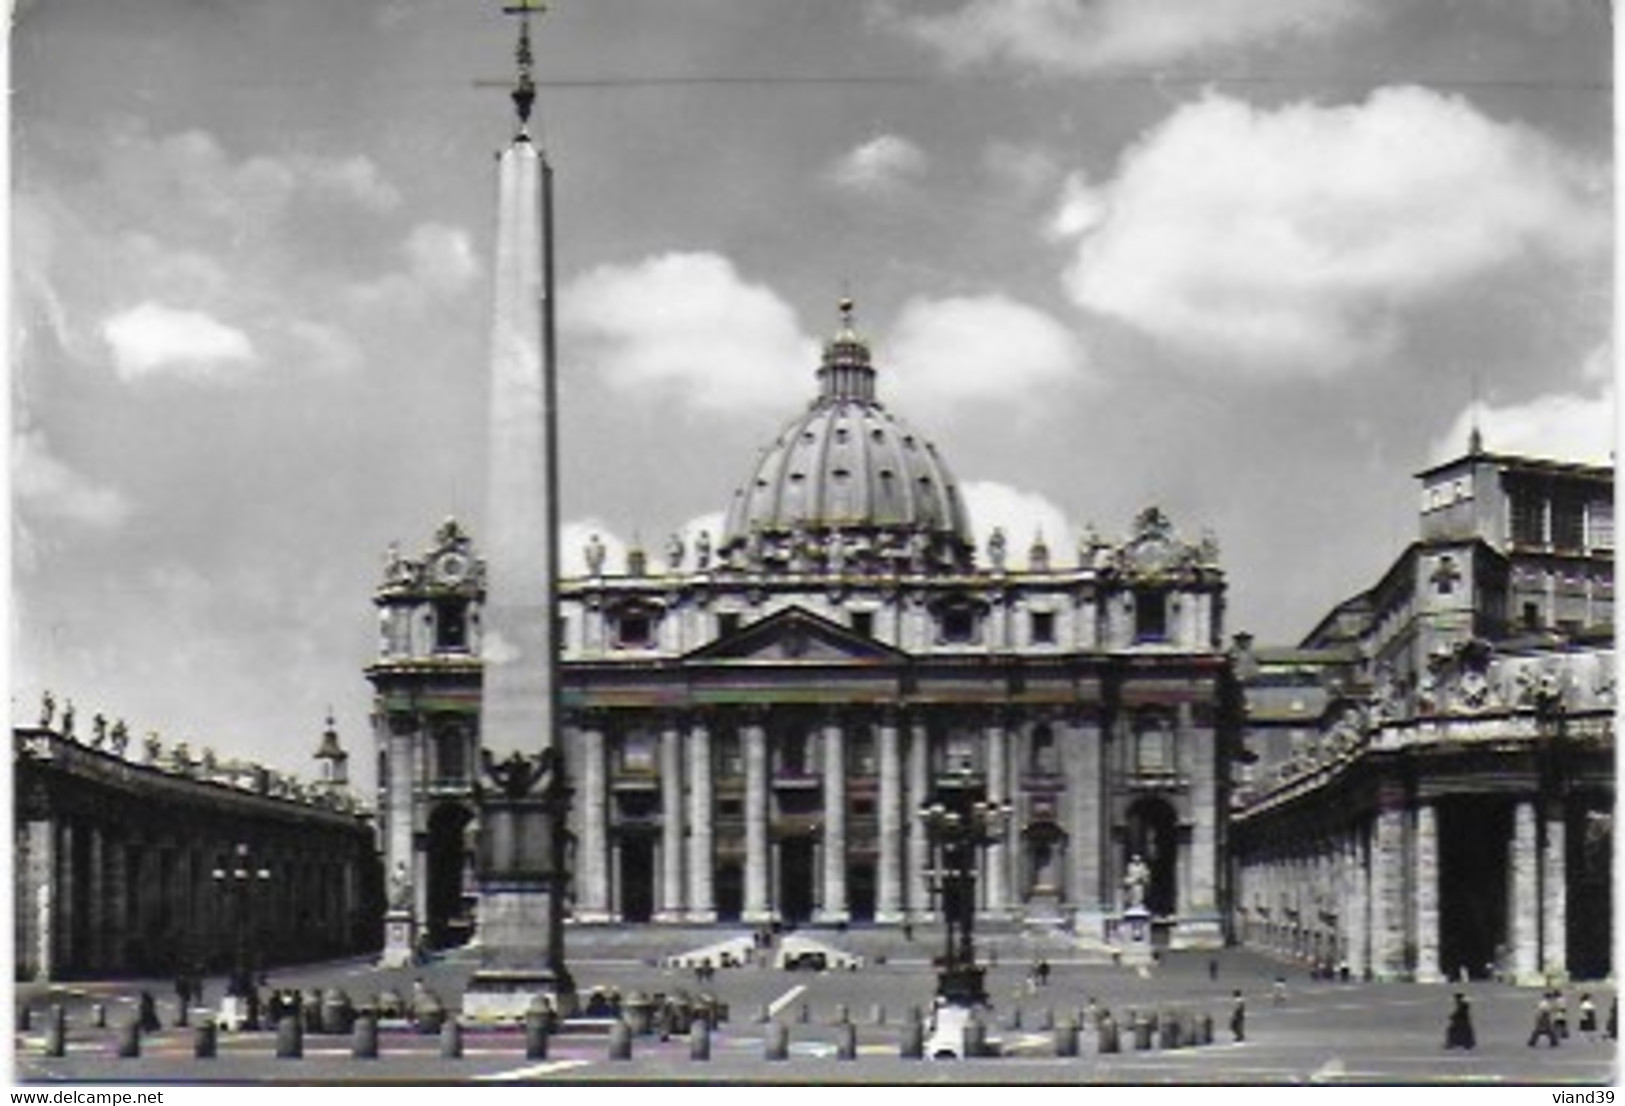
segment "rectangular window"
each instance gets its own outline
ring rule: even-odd
[[[873,612],[865,611],[854,611],[851,615],[851,627],[855,634],[865,637],[872,637],[874,630],[874,617]]]
[[[1614,546],[1614,508],[1612,502],[1602,499],[1593,499],[1589,506],[1589,547],[1593,549],[1612,550]]]
[[[1142,590],[1135,593],[1135,609],[1136,641],[1164,641],[1167,636],[1167,596],[1161,591]]]
[[[635,774],[653,774],[656,767],[656,744],[653,735],[642,732],[634,732],[623,735],[620,746],[620,767],[623,772]]]
[[[722,777],[736,778],[744,774],[741,744],[738,735],[729,733],[719,736],[716,748],[718,775]]]
[[[467,649],[466,618],[466,603],[460,600],[438,602],[435,607],[436,647],[438,651],[462,651]]]
[[[1055,640],[1055,616],[1053,612],[1045,612],[1035,611],[1030,614],[1030,632],[1032,644],[1053,644]]]
[[[650,619],[646,615],[636,614],[627,614],[620,617],[617,623],[617,645],[621,648],[646,648],[652,643],[652,627]]]
[[[1552,500],[1552,543],[1556,548],[1566,550],[1579,550],[1584,547],[1585,533],[1585,500],[1572,490],[1555,494]]]
[[[975,632],[975,619],[973,613],[966,609],[958,608],[945,611],[941,614],[940,628],[941,638],[944,643],[955,644],[966,644],[974,642]]]
[[[726,638],[738,632],[741,624],[741,615],[737,612],[725,612],[718,615],[718,637]]]
[[[1546,539],[1544,517],[1545,504],[1543,498],[1535,489],[1527,487],[1512,487],[1508,490],[1511,536],[1513,544],[1530,545],[1543,545]]]

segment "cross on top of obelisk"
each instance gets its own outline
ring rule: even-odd
[[[531,15],[546,12],[546,6],[543,0],[517,0],[517,2],[505,4],[501,10],[506,14],[519,16],[520,22],[519,38],[516,53],[518,79],[511,94],[519,116],[522,130],[528,123],[535,97],[535,87],[532,74],[533,58],[531,51],[529,29]]]

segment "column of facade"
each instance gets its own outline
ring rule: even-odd
[[[580,720],[578,734],[581,761],[576,795],[580,836],[576,859],[574,917],[581,922],[607,922],[613,920],[608,795],[607,746],[604,716],[592,712]]]
[[[1075,932],[1088,937],[1103,938],[1105,919],[1112,905],[1102,899],[1103,797],[1102,746],[1098,715],[1090,708],[1067,720],[1061,760],[1070,802],[1069,885]]]
[[[1199,713],[1189,704],[1182,704],[1179,711],[1180,737],[1177,747],[1181,775],[1190,781],[1191,793],[1192,829],[1189,853],[1189,874],[1178,907],[1182,929],[1188,939],[1211,944],[1223,944],[1218,881],[1219,864],[1218,782],[1219,760],[1212,717],[1206,709]],[[1190,605],[1193,597],[1186,597],[1186,606]]]
[[[681,764],[681,731],[676,719],[668,719],[660,734],[660,778],[662,813],[660,852],[660,867],[661,875],[656,920],[666,922],[681,921],[684,915],[683,857],[682,852],[684,791]]]
[[[1017,813],[1012,806],[1009,815],[985,853],[983,908],[990,918],[1003,918],[1009,910],[1009,881],[1010,835],[1016,831]],[[1011,798],[1007,785],[1009,765],[1006,717],[1002,712],[995,712],[987,721],[985,731],[985,774],[988,802],[993,805],[1010,803]]]
[[[1545,833],[1542,848],[1542,871],[1540,900],[1542,904],[1541,953],[1542,970],[1548,978],[1565,978],[1567,970],[1566,929],[1566,829],[1564,804],[1554,798],[1546,808]]]
[[[1540,982],[1539,931],[1541,908],[1539,897],[1540,859],[1538,853],[1538,826],[1533,801],[1521,800],[1515,804],[1508,868],[1510,874],[1509,885],[1508,933],[1512,959],[1511,968],[1516,983],[1522,985]]]
[[[86,899],[87,916],[85,920],[86,947],[83,951],[84,965],[94,971],[109,972],[117,966],[113,963],[112,951],[122,930],[121,921],[109,918],[105,891],[104,836],[99,825],[88,823],[80,827],[85,839],[86,865],[82,876],[91,892]]]
[[[56,889],[55,915],[53,928],[54,948],[52,959],[54,970],[65,972],[79,966],[80,951],[74,944],[76,888],[81,875],[76,871],[73,863],[76,828],[71,820],[64,818],[56,827],[57,847],[54,851],[55,870],[52,881]]]
[[[820,915],[824,922],[845,922],[850,918],[847,883],[847,811],[848,805],[844,730],[840,717],[833,714],[825,720],[823,731],[823,788],[824,792],[823,847],[823,899]]]
[[[768,753],[765,730],[761,718],[752,716],[742,727],[741,734],[746,776],[745,809],[746,862],[744,877],[744,921],[758,923],[771,920],[771,902],[769,890],[768,817]]]
[[[708,923],[715,922],[713,806],[714,770],[710,734],[706,718],[695,718],[688,731],[689,835],[687,908],[689,922]]]
[[[896,711],[885,709],[878,722],[879,788],[878,826],[879,827],[876,922],[889,923],[901,921],[904,915],[902,886],[904,837],[903,826],[905,811],[902,789],[903,768]]]
[[[1415,978],[1416,982],[1439,982],[1442,978],[1439,959],[1439,849],[1436,805],[1425,801],[1416,808],[1415,816],[1412,885],[1413,929],[1416,952]]]
[[[933,912],[928,876],[930,843],[926,830],[916,812],[930,800],[928,756],[929,752],[929,727],[924,718],[916,715],[910,721],[907,760],[908,788],[908,808],[905,813],[908,848],[908,868],[906,880],[909,917],[920,920]]]
[[[103,869],[106,877],[101,891],[106,897],[103,916],[110,938],[105,966],[111,970],[122,970],[127,967],[124,937],[131,931],[130,882],[127,842],[122,834],[113,831],[103,845]],[[80,962],[86,950],[76,948],[73,963]],[[98,888],[93,884],[86,886],[91,897],[98,893]],[[71,850],[67,859],[71,867],[73,860]],[[88,878],[90,873],[83,873],[81,878]]]
[[[22,901],[18,914],[17,952],[20,967],[33,981],[51,980],[55,967],[56,901],[58,897],[58,837],[56,823],[48,815],[27,820],[24,837]]]
[[[1405,829],[1402,796],[1379,796],[1378,809],[1374,822],[1369,859],[1370,877],[1370,967],[1373,977],[1379,980],[1401,979],[1406,970],[1404,940]]]

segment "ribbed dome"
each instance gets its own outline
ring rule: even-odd
[[[844,301],[842,330],[826,345],[818,374],[821,390],[807,411],[791,421],[761,454],[749,480],[733,494],[720,552],[729,563],[762,570],[823,571],[922,571],[969,567],[973,553],[969,524],[956,483],[934,446],[875,400],[874,371],[867,346],[851,327],[851,301]]]

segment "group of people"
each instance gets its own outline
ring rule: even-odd
[[[1567,1002],[1561,989],[1550,989],[1543,993],[1536,1007],[1535,1020],[1528,1042],[1529,1047],[1535,1047],[1543,1038],[1549,1047],[1556,1047],[1570,1036]],[[1578,1021],[1577,1031],[1590,1040],[1595,1040],[1598,1033],[1598,1025],[1596,1005],[1589,991],[1579,994],[1577,1005]],[[1609,1040],[1617,1040],[1617,996],[1611,1000],[1604,1033]]]

